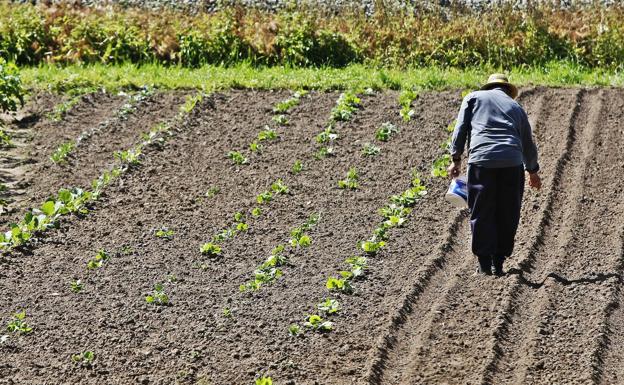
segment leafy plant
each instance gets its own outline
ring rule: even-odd
[[[296,160],[293,165],[291,171],[293,174],[297,174],[301,172],[303,169],[303,165],[301,161],[297,160]]]
[[[85,351],[83,352],[71,355],[71,358],[72,362],[79,364],[86,367],[90,367],[95,359],[95,355],[93,351]]]
[[[70,282],[70,288],[72,292],[77,293],[81,292],[84,288],[84,283],[79,279],[75,280]]]
[[[406,122],[410,121],[413,116],[415,112],[411,107],[412,102],[417,98],[418,94],[414,91],[410,89],[405,89],[400,93],[399,98],[399,104],[401,107],[400,114],[404,121]]]
[[[258,204],[263,204],[267,203],[271,201],[273,197],[273,195],[270,191],[266,191],[262,193],[261,192],[258,196],[257,194],[256,200]]]
[[[232,151],[228,152],[227,157],[232,160],[234,164],[241,165],[246,164],[248,163],[248,159],[241,153],[237,151]]]
[[[334,151],[332,147],[321,147],[317,152],[315,155],[315,158],[318,159],[326,158],[327,157],[332,156],[334,155]]]
[[[155,284],[153,291],[145,297],[146,303],[160,306],[164,306],[169,304],[169,297],[164,290],[164,286],[161,283]]]
[[[354,190],[358,188],[359,187],[358,182],[359,177],[356,169],[351,167],[349,171],[348,171],[346,179],[338,181],[338,187],[341,189],[349,189]]]
[[[281,114],[273,117],[272,120],[276,123],[280,125],[287,125],[289,124],[289,120],[288,119],[285,115]]]
[[[362,152],[363,156],[374,156],[379,154],[381,150],[380,147],[374,145],[369,143],[365,143],[362,149]]]
[[[218,194],[220,192],[220,188],[218,187],[210,187],[205,194],[206,199],[207,198],[211,198]]]
[[[200,251],[202,255],[207,255],[210,257],[215,257],[220,256],[222,251],[221,247],[215,244],[209,242],[204,244],[200,247]]]
[[[161,238],[169,240],[173,239],[174,231],[163,227],[155,232],[155,236],[159,238]]]
[[[138,145],[133,148],[128,150],[118,151],[114,152],[114,158],[119,160],[123,165],[131,166],[135,166],[141,164],[142,146]]]
[[[432,167],[431,174],[434,177],[447,177],[448,175],[447,169],[451,162],[451,158],[449,154],[444,154],[439,158],[435,160]]]
[[[75,148],[76,144],[72,141],[63,144],[51,155],[50,159],[55,163],[61,163],[66,162],[67,158]]]
[[[273,383],[271,377],[266,377],[264,376],[260,378],[255,380],[255,385],[273,385]]]
[[[251,210],[251,214],[252,216],[257,218],[258,217],[262,214],[262,209],[260,207],[256,207]]]
[[[263,146],[256,141],[254,141],[250,143],[250,147],[249,148],[251,152],[261,152],[263,147]]]
[[[12,137],[7,133],[3,130],[0,129],[0,147],[9,148],[14,147],[14,145],[12,141]]]
[[[334,314],[340,311],[341,310],[341,306],[339,302],[337,300],[328,298],[322,302],[317,305],[317,309],[322,312],[324,312],[329,315]]]
[[[337,139],[338,138],[338,134],[334,132],[332,127],[327,127],[327,128],[317,135],[315,139],[316,139],[317,143],[324,144],[324,143],[328,143]]]
[[[225,318],[233,318],[233,314],[230,308],[226,307],[224,307],[222,311],[222,313]]]
[[[11,64],[7,64],[3,58],[0,58],[0,112],[17,110],[18,104],[23,105],[24,103],[24,98],[26,93],[22,85],[17,66]]]
[[[271,185],[271,190],[276,194],[284,194],[289,192],[288,187],[283,183],[282,179],[279,179]]]
[[[363,251],[370,255],[375,255],[382,248],[386,245],[385,241],[377,240],[373,239],[361,242],[360,246]]]
[[[28,334],[32,332],[33,328],[28,325],[25,320],[26,316],[25,311],[14,313],[11,320],[7,326],[7,331],[18,334]]]
[[[288,331],[290,335],[295,337],[300,335],[301,333],[301,329],[299,325],[295,324],[291,324],[288,329]]]
[[[367,259],[366,257],[353,256],[344,260],[350,267],[350,271],[353,278],[357,278],[364,275],[364,270],[368,269]]]
[[[353,292],[353,289],[349,281],[350,277],[345,277],[341,278],[329,277],[326,283],[326,288],[331,291],[340,291],[344,293],[349,294]]]
[[[389,140],[392,135],[399,132],[399,128],[393,124],[389,122],[384,122],[381,126],[376,132],[376,139],[381,140],[379,141],[385,142]]]
[[[265,129],[259,132],[258,136],[258,140],[261,141],[272,140],[276,140],[279,136],[276,130],[272,129],[265,125]]]
[[[93,269],[97,269],[102,267],[104,263],[110,260],[110,256],[105,250],[101,249],[97,253],[94,258],[88,261],[87,266],[87,268],[93,270]]]
[[[347,121],[351,120],[354,112],[360,107],[361,99],[357,97],[354,93],[350,92],[346,92],[341,94],[336,103],[336,106],[332,109],[331,114],[331,121]]]
[[[320,316],[316,314],[308,316],[307,320],[304,322],[304,326],[317,331],[331,331],[333,328],[333,323],[325,320]]]

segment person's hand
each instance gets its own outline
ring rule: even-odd
[[[448,174],[450,178],[456,178],[460,175],[461,167],[461,161],[459,160],[453,160],[451,164],[447,169]]]
[[[529,173],[529,186],[538,190],[540,189],[542,184],[540,176],[539,177],[538,173]]]

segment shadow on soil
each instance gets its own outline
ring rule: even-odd
[[[599,273],[591,277],[584,277],[570,280],[553,272],[549,273],[541,282],[533,282],[524,277],[524,271],[516,268],[512,268],[506,273],[509,275],[517,275],[521,283],[530,287],[533,289],[538,289],[543,286],[548,278],[552,278],[559,283],[565,286],[576,284],[587,284],[600,283],[615,277],[619,283],[622,283],[622,276],[617,273]]]

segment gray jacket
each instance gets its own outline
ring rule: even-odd
[[[459,158],[463,152],[468,138],[469,156],[468,163],[489,168],[497,168],[518,166],[524,164],[525,169],[530,172],[535,172],[539,170],[537,149],[532,137],[532,130],[526,113],[523,108],[500,88],[495,88],[491,90],[472,92],[464,98],[459,112],[450,147],[451,155],[454,159]]]

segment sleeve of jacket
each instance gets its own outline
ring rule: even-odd
[[[450,146],[450,152],[453,159],[459,158],[463,154],[466,144],[467,136],[470,132],[472,116],[472,111],[474,103],[473,95],[469,93],[463,100],[459,111]]]
[[[539,171],[538,154],[537,148],[533,138],[531,125],[530,125],[527,114],[522,110],[522,122],[520,131],[521,135],[524,163],[526,171],[533,173]]]

